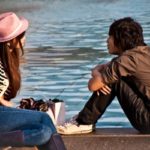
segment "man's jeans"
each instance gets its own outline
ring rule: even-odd
[[[46,113],[37,111],[27,110],[22,109],[10,108],[2,106],[0,106],[0,134],[6,133],[12,131],[16,131],[18,130],[22,132],[23,136],[22,146],[28,146],[41,145],[46,143],[50,138],[52,134],[56,132],[56,130],[50,118]]]
[[[83,124],[95,124],[97,121],[103,114],[110,103],[111,103],[115,96],[117,96],[119,102],[124,112],[129,120],[133,126],[135,128],[141,132],[146,133],[150,133],[150,108],[149,106],[150,100],[146,99],[145,97],[132,82],[125,78],[118,81],[118,82],[111,85],[111,93],[107,95],[100,93],[99,97],[95,91],[88,101],[85,105],[83,109],[79,114],[77,120],[78,123]]]

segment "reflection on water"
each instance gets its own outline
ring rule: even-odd
[[[62,0],[12,0],[14,1],[6,0],[0,0],[0,12],[8,11],[14,11],[20,15],[22,15],[29,19],[30,23],[30,27],[27,33],[26,56],[21,68],[23,78],[21,94],[15,99],[17,104],[19,98],[26,97],[42,98],[46,99],[53,98],[58,98],[62,99],[66,102],[67,118],[72,116],[79,112],[91,94],[87,88],[87,83],[90,76],[90,70],[98,63],[104,63],[111,59],[107,52],[106,40],[109,26],[113,20],[121,17],[130,16],[138,20],[142,25],[144,30],[145,40],[147,44],[150,44],[150,22],[149,18],[150,11],[149,7],[150,5],[149,0],[127,0]],[[108,109],[101,120],[97,124],[97,126],[107,127],[111,127],[115,126],[120,127],[131,126],[124,115],[116,99]]]

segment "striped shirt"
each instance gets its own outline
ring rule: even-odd
[[[7,95],[9,91],[8,89],[9,85],[9,81],[7,76],[4,70],[4,68],[1,61],[0,62],[0,97],[4,96],[6,94]]]

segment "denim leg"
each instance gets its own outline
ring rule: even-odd
[[[18,130],[20,130],[23,132],[24,138],[24,145],[28,146],[39,145],[46,143],[50,138],[52,134],[56,132],[56,130],[50,118],[46,113],[37,111],[27,110],[21,109],[11,108],[0,106],[0,133]]]
[[[85,105],[83,109],[80,112],[77,118],[78,119],[76,119],[79,124],[95,124],[100,117],[102,116],[106,109],[112,101],[114,99],[115,95],[113,89],[110,94],[106,95],[105,95],[102,93],[101,92],[98,96],[97,93],[98,92],[94,92],[93,94]]]

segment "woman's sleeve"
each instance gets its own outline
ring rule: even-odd
[[[104,82],[104,83],[109,84],[113,83],[120,79],[122,77],[131,76],[135,74],[136,70],[137,62],[135,61],[135,57],[134,57],[130,55],[124,55],[120,56],[112,60],[110,64],[101,72],[102,78]]]

